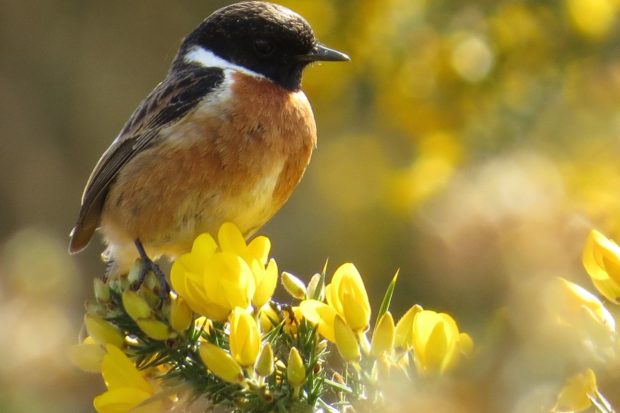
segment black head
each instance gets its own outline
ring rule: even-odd
[[[186,54],[196,47],[200,47],[231,63],[265,76],[274,82],[289,90],[296,90],[300,88],[302,71],[312,61],[345,61],[350,59],[345,55],[319,44],[310,25],[299,15],[284,7],[274,4],[256,1],[251,1],[233,4],[220,9],[209,16],[191,33],[185,38],[174,64],[182,64]]]

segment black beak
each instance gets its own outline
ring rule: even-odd
[[[336,50],[327,47],[319,43],[317,43],[309,53],[302,55],[298,55],[298,60],[302,62],[327,61],[350,61],[351,59],[345,54]]]

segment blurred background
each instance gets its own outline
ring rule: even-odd
[[[589,228],[596,227],[612,238],[620,239],[620,39],[618,0],[475,0],[467,1],[383,0],[289,0],[281,2],[306,17],[324,43],[350,54],[351,63],[318,65],[307,69],[303,86],[313,105],[319,129],[319,146],[303,181],[287,205],[259,232],[270,237],[279,266],[308,280],[329,259],[330,272],[343,262],[355,262],[365,280],[375,309],[396,269],[401,271],[392,311],[399,317],[412,303],[451,314],[477,343],[479,355],[439,406],[429,401],[422,410],[484,412],[547,412],[565,376],[581,366],[583,354],[537,335],[548,281],[561,275],[593,290],[580,264],[581,251]],[[226,1],[37,1],[1,0],[0,9],[0,297],[0,412],[90,412],[93,396],[104,391],[101,379],[76,370],[66,359],[66,348],[78,340],[85,299],[92,295],[92,278],[103,274],[98,236],[84,254],[67,255],[68,234],[78,213],[81,192],[90,171],[139,102],[164,76],[181,38]],[[600,389],[620,408],[618,362],[598,366]]]

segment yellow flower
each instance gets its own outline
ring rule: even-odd
[[[326,303],[313,299],[304,300],[300,304],[299,308],[304,317],[311,323],[318,326],[318,332],[331,342],[336,343],[334,324],[336,315],[339,315],[356,334],[367,330],[371,312],[368,297],[361,276],[353,264],[347,263],[339,267],[334,274],[332,281],[325,289]]]
[[[218,232],[218,240],[221,251],[233,253],[241,257],[250,265],[255,259],[262,265],[266,264],[271,245],[270,241],[267,237],[261,236],[255,237],[248,245],[239,229],[233,223],[223,223]]]
[[[361,355],[356,336],[351,328],[340,315],[336,315],[334,322],[334,330],[336,347],[342,358],[346,361],[355,361],[360,359]]]
[[[592,281],[599,292],[608,299],[615,303],[619,303],[620,291],[620,247],[615,243],[596,230],[592,230],[589,235],[583,253],[583,264]]]
[[[334,308],[320,301],[311,299],[312,300],[305,300],[301,302],[299,308],[304,317],[313,325],[318,325],[318,333],[333,343],[336,342],[334,330],[334,323],[337,313]]]
[[[422,311],[422,307],[416,304],[411,307],[399,320],[395,328],[395,343],[396,350],[404,352],[409,350],[412,347],[413,323],[415,316],[418,312]]]
[[[107,353],[102,359],[101,371],[108,390],[94,399],[94,406],[98,413],[122,413],[127,412],[156,413],[161,411],[161,400],[151,398],[158,391],[135,366],[131,360],[119,349],[112,345],[107,345]],[[145,403],[148,399],[152,400]]]
[[[306,375],[305,366],[302,358],[297,349],[298,348],[292,347],[289,354],[287,366],[287,378],[290,384],[294,387],[299,387],[305,383],[306,379]]]
[[[254,318],[243,309],[236,307],[232,312],[230,318],[230,335],[229,344],[232,355],[242,368],[246,368],[254,364],[260,350],[261,339],[257,324]]]
[[[454,366],[462,352],[470,352],[472,345],[471,337],[464,333],[460,333],[457,325],[453,318],[445,313],[439,313],[428,310],[422,310],[415,315],[413,323],[413,329],[412,344],[414,351],[416,367],[421,374],[441,374]]]
[[[375,357],[379,357],[384,354],[391,353],[394,347],[395,337],[395,326],[393,318],[390,312],[388,310],[380,319],[374,331],[372,336],[370,354]]]
[[[240,366],[230,354],[212,343],[206,342],[201,342],[199,350],[199,354],[203,362],[212,373],[225,381],[232,383],[241,383],[244,379],[243,371]]]
[[[247,244],[239,230],[233,224],[227,223],[222,225],[218,233],[219,246],[209,234],[201,234],[195,240],[190,253],[182,255],[174,263],[171,270],[171,284],[178,294],[185,299],[190,308],[197,313],[218,321],[225,321],[234,307],[248,308],[252,303],[255,308],[259,308],[269,301],[276,287],[278,269],[274,260],[267,261],[270,245],[269,239],[265,237],[257,237]]]
[[[270,259],[266,267],[257,260],[253,261],[251,266],[255,281],[255,291],[252,300],[252,305],[257,309],[263,307],[271,298],[277,285],[278,273],[278,269],[277,264],[274,259]]]
[[[216,252],[206,257],[202,263],[198,263],[198,258],[192,249],[192,253],[181,256],[173,265],[171,272],[171,282],[173,287],[179,295],[185,299],[193,311],[217,321],[225,321],[234,307],[248,308],[255,290],[255,283],[253,274],[246,262],[238,256],[228,252]],[[195,268],[197,264],[201,268]]]
[[[567,379],[563,387],[558,395],[556,403],[552,411],[557,412],[578,412],[586,410],[592,406],[591,398],[595,398],[598,392],[595,373],[590,369],[587,369],[572,376]]]
[[[101,373],[101,364],[106,352],[104,347],[96,342],[92,337],[87,336],[82,343],[71,346],[68,350],[68,356],[70,361],[80,369],[87,372],[97,373]]]
[[[326,295],[327,303],[336,310],[336,311],[355,332],[367,330],[371,312],[370,305],[363,281],[358,271],[352,263],[347,263],[340,266],[335,272],[330,284],[326,286]]]

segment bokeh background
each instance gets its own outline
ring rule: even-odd
[[[426,399],[420,411],[531,412],[548,411],[564,377],[579,365],[580,356],[538,332],[547,283],[561,274],[593,291],[581,266],[580,255],[588,230],[594,226],[613,238],[620,238],[620,38],[618,0],[439,0],[288,0],[282,2],[307,17],[322,41],[351,55],[349,64],[322,64],[307,69],[303,86],[313,105],[319,128],[319,146],[303,181],[287,205],[261,232],[270,237],[280,267],[307,279],[328,261],[332,270],[342,262],[354,261],[365,279],[376,309],[392,274],[401,268],[393,309],[397,317],[412,303],[451,313],[478,343],[478,356],[449,394],[441,394],[442,405]],[[142,98],[162,79],[182,37],[224,1],[38,1],[0,0],[0,362],[0,412],[90,412],[92,397],[104,390],[100,379],[74,369],[67,361],[65,348],[78,340],[85,299],[91,295],[92,278],[103,274],[98,238],[79,256],[67,255],[68,234],[77,215],[82,188],[94,164]],[[600,389],[620,407],[620,371],[617,361],[598,366]]]

